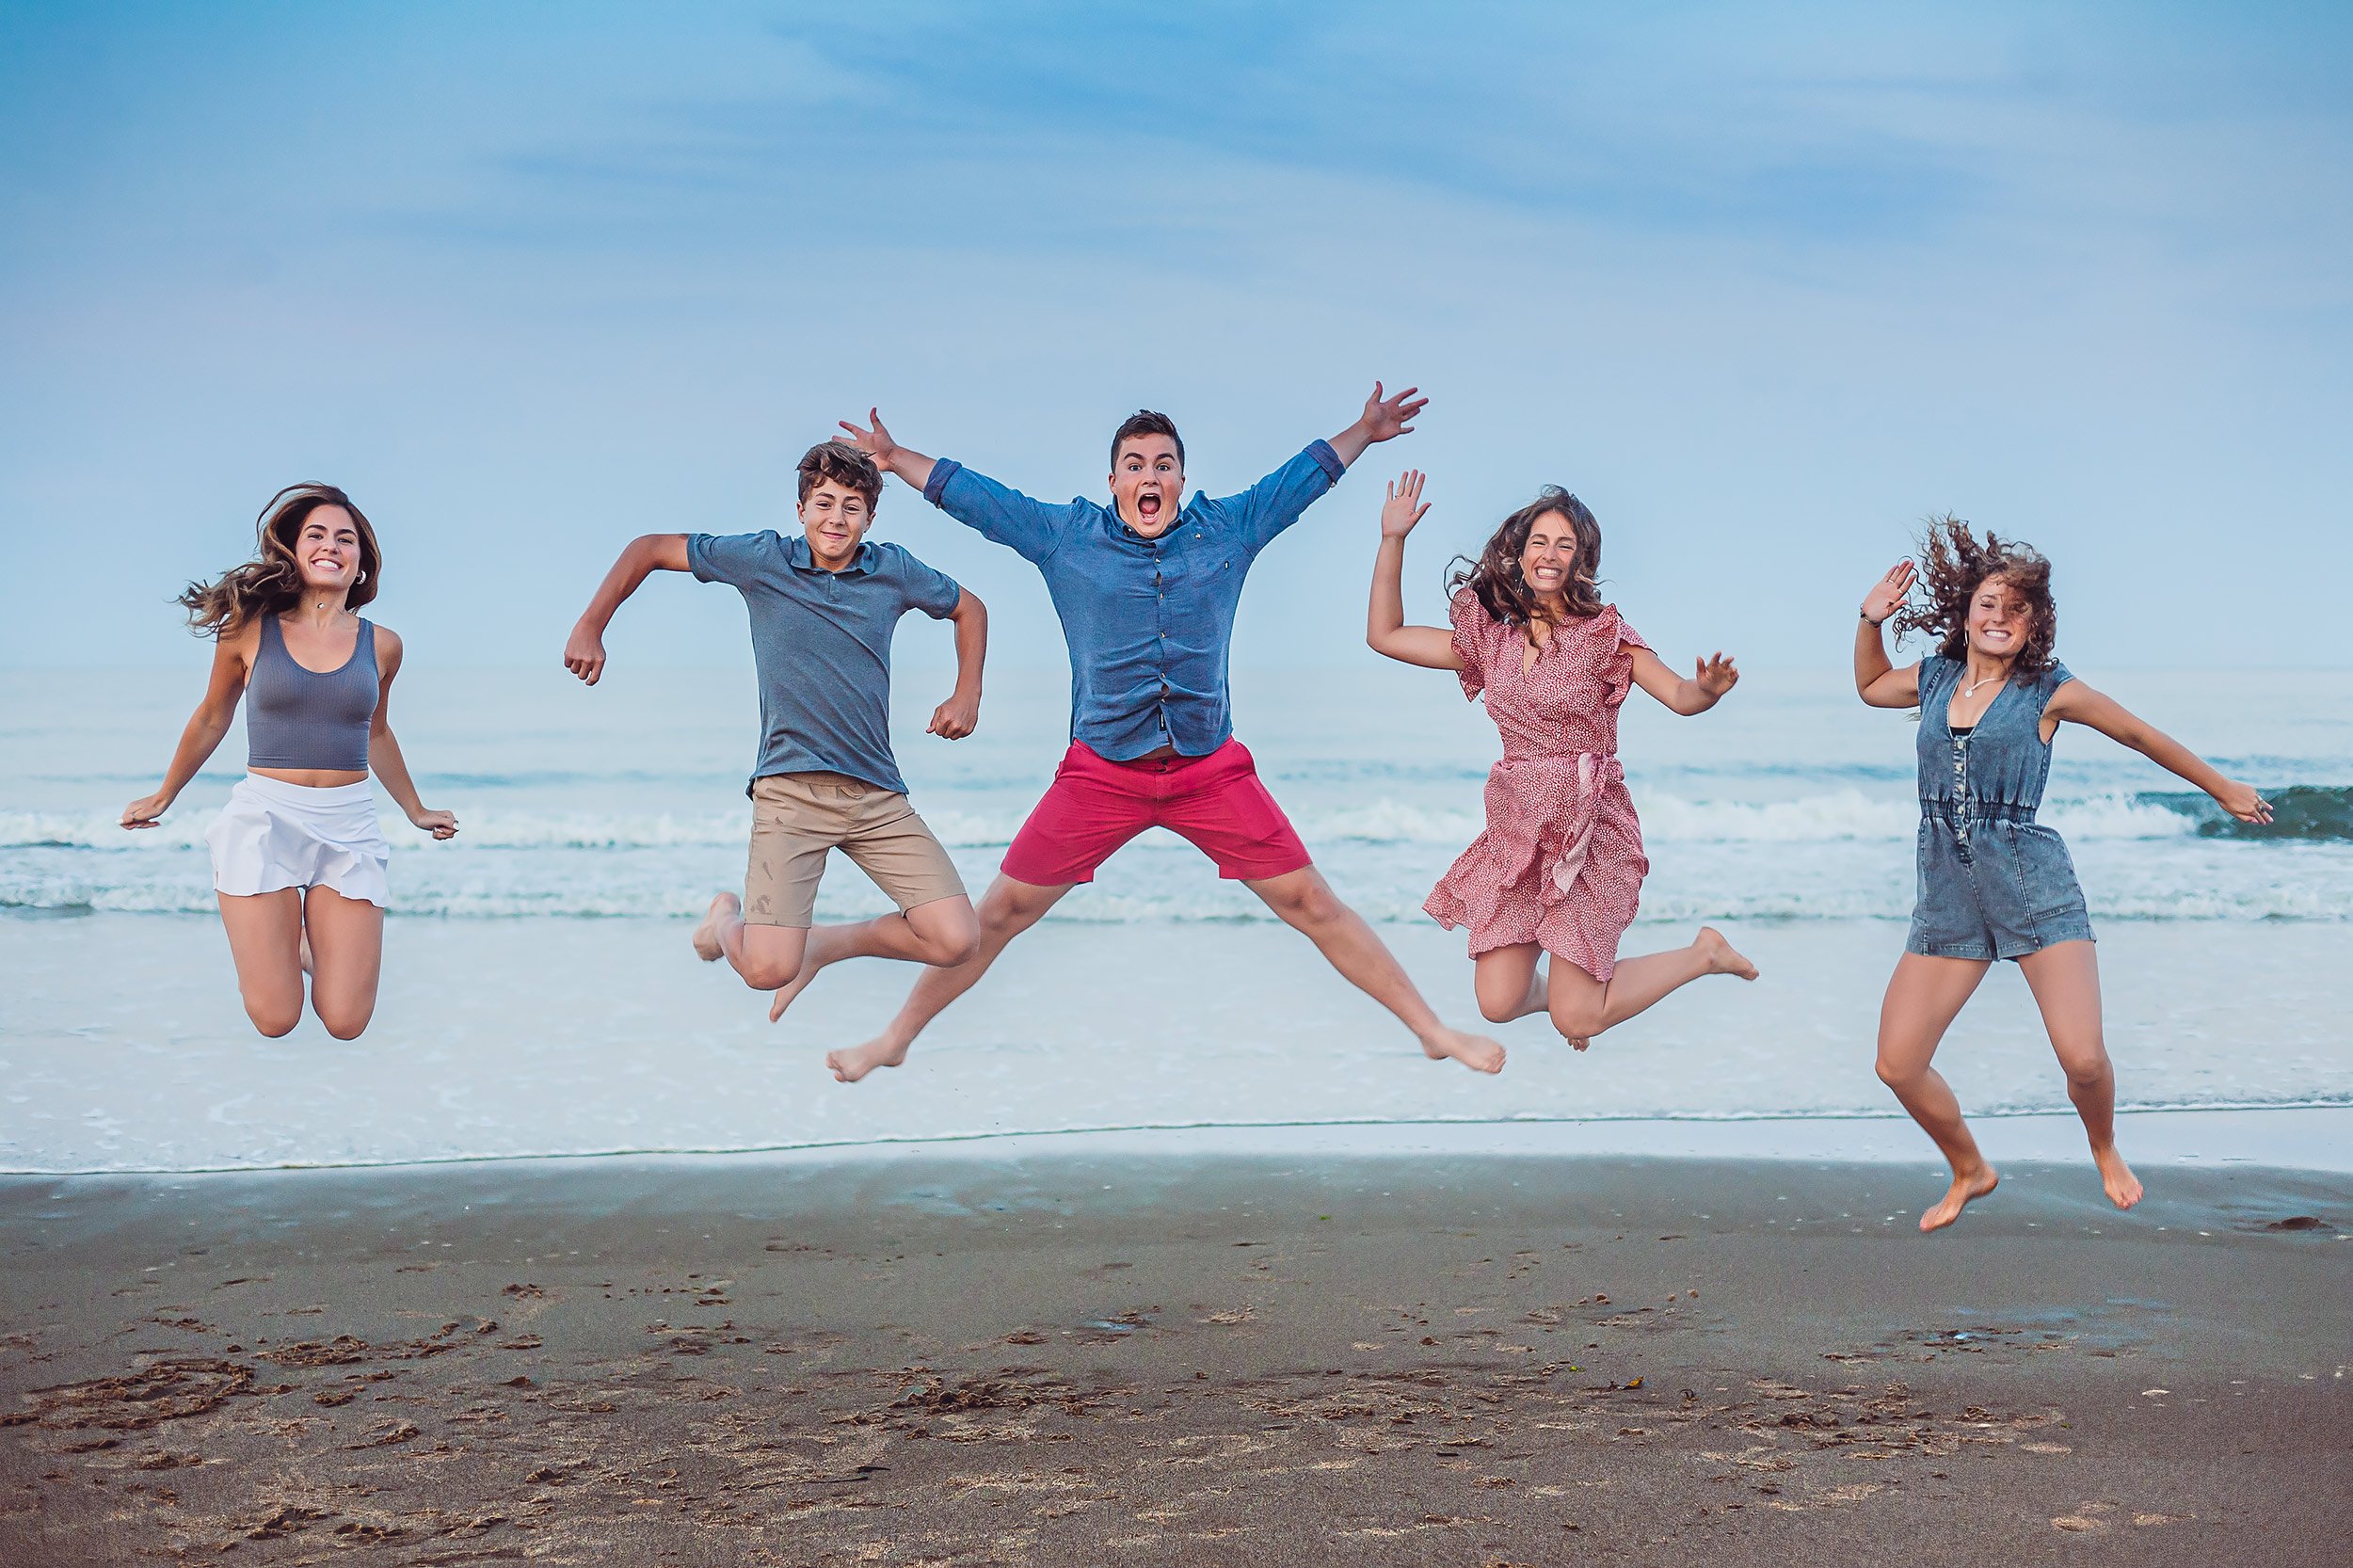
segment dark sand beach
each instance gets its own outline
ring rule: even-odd
[[[1067,1155],[558,1161],[212,1176],[7,1178],[0,1188],[0,1561],[16,1568],[158,1562],[934,1563],[2345,1563],[2353,1545],[2353,1177],[2242,1168],[2158,1168],[2137,1213],[2108,1210],[2086,1164],[2022,1165],[1951,1234],[1922,1240],[1913,1220],[1937,1189],[1926,1167],[1613,1159],[1103,1156]]]

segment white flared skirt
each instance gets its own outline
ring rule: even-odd
[[[387,906],[389,847],[381,831],[368,782],[312,788],[249,774],[232,789],[229,801],[205,834],[212,855],[216,891],[234,896],[251,896],[283,889],[326,887],[344,897]]]

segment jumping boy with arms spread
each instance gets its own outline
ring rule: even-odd
[[[798,463],[800,539],[767,531],[729,536],[648,535],[632,541],[606,577],[566,645],[566,667],[593,686],[606,664],[601,634],[615,613],[654,569],[679,571],[738,587],[747,603],[761,695],[763,740],[748,793],[756,806],[744,894],[718,893],[694,935],[694,948],[708,962],[726,957],[748,986],[767,990],[789,984],[802,971],[816,892],[828,851],[840,848],[899,905],[899,915],[829,930],[828,958],[865,955],[951,965],[970,958],[979,941],[975,913],[951,859],[909,804],[888,738],[890,645],[897,621],[909,608],[955,622],[958,677],[954,692],[933,713],[928,732],[954,741],[971,733],[977,722],[987,621],[982,601],[898,545],[867,541],[882,478],[872,462],[843,441],[813,446]]]
[[[979,952],[962,963],[927,971],[882,1036],[826,1058],[839,1079],[852,1082],[877,1066],[897,1065],[929,1020],[977,982],[1006,946],[1146,826],[1167,826],[1210,856],[1222,877],[1243,881],[1278,917],[1308,936],[1338,971],[1411,1028],[1427,1054],[1493,1073],[1504,1063],[1499,1044],[1445,1027],[1369,926],[1333,893],[1233,733],[1227,680],[1228,648],[1242,582],[1259,552],[1328,489],[1369,446],[1404,433],[1424,404],[1412,389],[1385,400],[1377,384],[1359,419],[1329,440],[1318,440],[1245,492],[1220,500],[1183,497],[1183,445],[1166,416],[1142,411],[1121,424],[1112,440],[1111,506],[1090,500],[1042,504],[949,460],[936,460],[898,444],[874,413],[868,428],[843,424],[860,450],[956,519],[1039,567],[1060,616],[1073,664],[1072,741],[1049,789],[1016,837],[981,905]],[[858,952],[856,928],[816,928],[796,982],[778,992],[776,1016],[823,966]]]

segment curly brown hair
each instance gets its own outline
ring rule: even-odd
[[[1967,624],[1971,601],[1983,583],[1997,578],[2027,604],[2033,626],[2012,667],[2019,676],[2036,676],[2054,666],[2057,625],[2056,602],[2051,591],[2051,564],[2029,545],[1986,533],[1981,544],[1967,522],[1949,513],[1929,518],[1920,543],[1921,584],[1926,600],[1910,602],[1890,617],[1899,637],[1917,631],[1936,642],[1938,655],[1957,662],[1967,657]]]
[[[305,481],[280,490],[258,518],[256,555],[210,583],[191,582],[175,600],[186,610],[192,632],[218,636],[238,631],[258,616],[282,614],[299,602],[303,584],[295,549],[310,513],[323,505],[339,506],[352,518],[360,538],[360,567],[344,602],[354,611],[375,599],[380,586],[381,553],[370,521],[338,486]]]
[[[1575,538],[1574,568],[1564,593],[1570,616],[1587,618],[1604,608],[1597,588],[1602,539],[1597,520],[1576,496],[1558,486],[1546,485],[1536,499],[1507,517],[1493,535],[1475,562],[1462,555],[1449,564],[1449,595],[1468,586],[1491,617],[1507,626],[1522,628],[1542,614],[1536,596],[1525,581],[1520,564],[1532,525],[1547,515],[1559,515],[1569,523]]]
[[[877,509],[882,484],[881,472],[869,456],[846,441],[836,440],[818,443],[808,450],[797,463],[797,501],[804,503],[820,483],[830,481],[864,496],[870,519]]]

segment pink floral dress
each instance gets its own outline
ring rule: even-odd
[[[1620,939],[1635,915],[1647,865],[1637,817],[1616,753],[1618,712],[1632,685],[1632,648],[1649,647],[1609,605],[1594,616],[1560,624],[1531,666],[1526,664],[1526,633],[1495,620],[1466,587],[1454,596],[1450,617],[1465,696],[1483,698],[1503,738],[1504,757],[1492,768],[1484,792],[1487,828],[1452,865],[1423,907],[1447,928],[1466,927],[1471,955],[1530,941],[1606,982],[1613,972]]]

